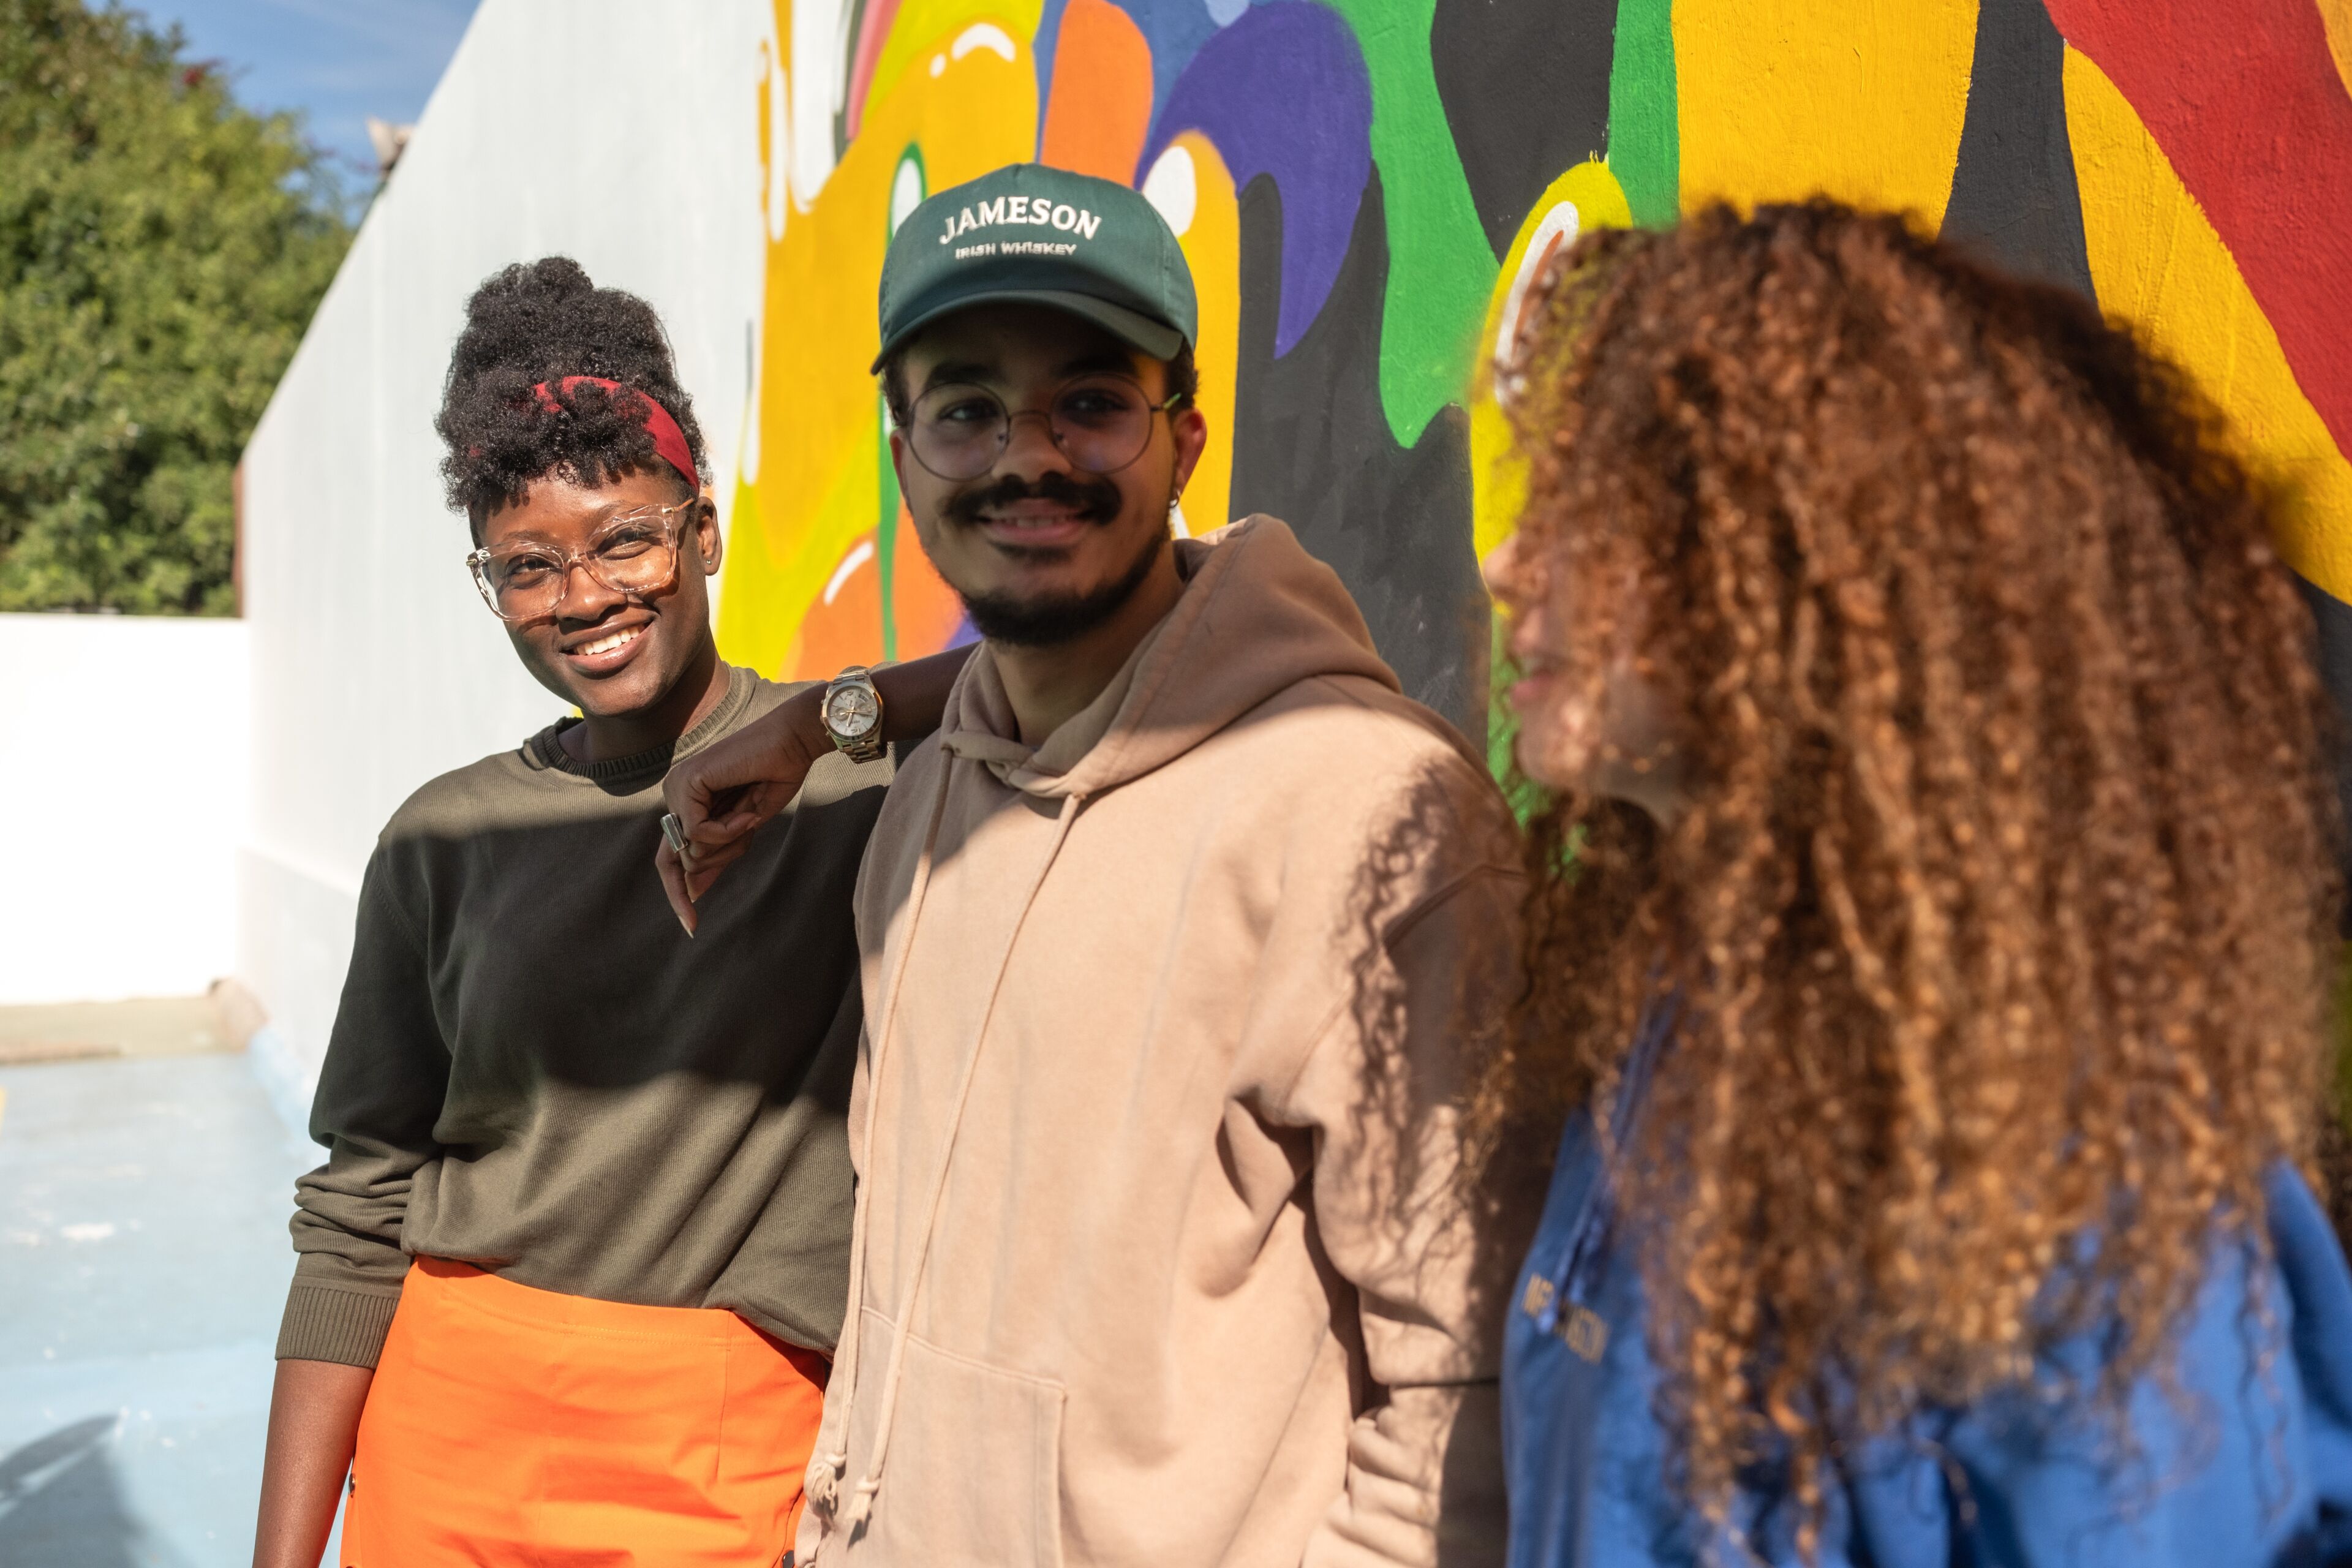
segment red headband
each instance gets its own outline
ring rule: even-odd
[[[610,379],[586,375],[575,375],[563,378],[555,385],[566,395],[583,384],[595,385],[615,394],[626,392],[645,404],[644,427],[652,436],[657,454],[670,463],[698,495],[701,487],[688,441],[673,416],[656,400]],[[541,382],[532,388],[544,410],[560,411],[562,405],[548,384]]]

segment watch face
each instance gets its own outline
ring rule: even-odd
[[[874,728],[879,718],[878,706],[871,690],[862,686],[844,685],[833,689],[825,698],[824,715],[829,728],[836,734],[852,738],[862,736]]]

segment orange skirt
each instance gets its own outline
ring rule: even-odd
[[[541,1291],[453,1261],[420,1257],[410,1270],[361,1419],[342,1542],[344,1568],[773,1568],[793,1544],[829,1363],[823,1355],[777,1342],[730,1311],[627,1305]]]

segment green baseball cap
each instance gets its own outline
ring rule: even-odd
[[[955,310],[989,302],[1030,302],[1058,308],[1097,324],[1148,356],[1168,360],[1198,333],[1193,281],[1176,237],[1157,210],[1139,192],[1110,181],[1035,163],[1011,165],[932,195],[918,206],[895,232],[885,258],[879,293],[881,344],[874,370],[919,329]]]

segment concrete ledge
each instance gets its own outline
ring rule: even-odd
[[[221,982],[206,995],[150,998],[99,1003],[68,1003],[0,1006],[0,1067],[80,1059],[188,1055],[241,1050],[262,1020],[258,1005],[235,982]]]

